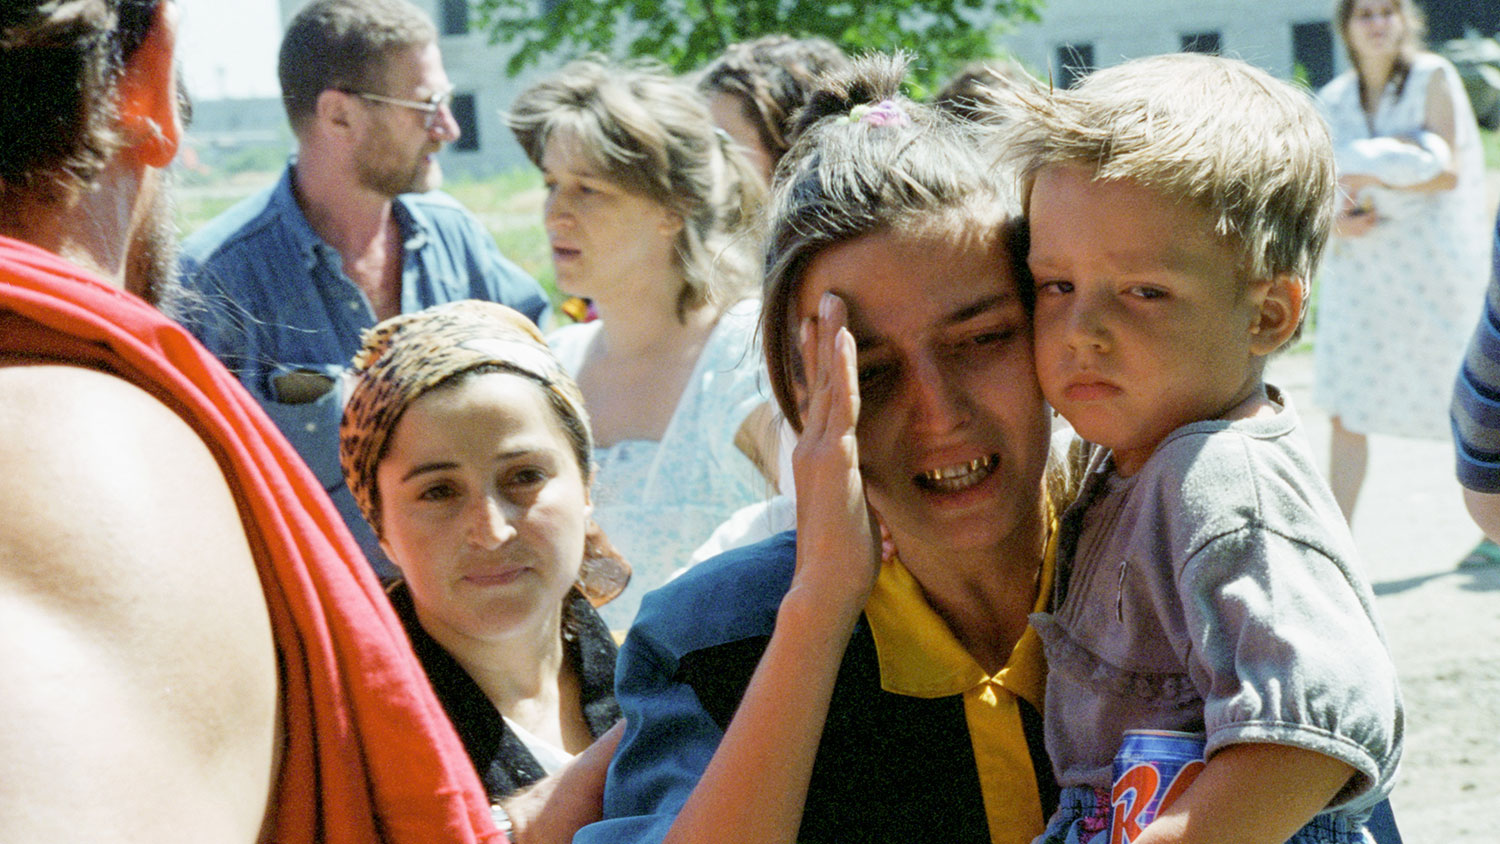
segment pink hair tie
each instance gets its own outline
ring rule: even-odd
[[[887,99],[873,106],[865,104],[853,106],[845,120],[850,123],[861,122],[870,126],[905,126],[911,124],[908,116],[895,101]]]

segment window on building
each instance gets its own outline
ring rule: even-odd
[[[469,23],[470,13],[468,0],[441,0],[440,6],[441,30],[443,35],[463,35],[469,31]]]
[[[1052,71],[1054,83],[1059,88],[1072,87],[1074,83],[1094,69],[1094,45],[1090,43],[1072,43],[1059,45],[1055,51]]]
[[[476,96],[470,92],[453,95],[450,107],[461,134],[458,140],[452,144],[451,148],[457,151],[478,151],[480,144],[479,128],[477,117]]]
[[[1217,55],[1221,52],[1221,34],[1216,31],[1182,34],[1180,42],[1182,52],[1187,52]]]
[[[1314,89],[1321,87],[1334,77],[1334,54],[1332,30],[1329,22],[1320,20],[1292,25],[1293,58],[1295,70]]]

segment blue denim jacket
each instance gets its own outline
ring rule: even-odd
[[[375,315],[363,292],[343,272],[341,255],[315,234],[295,199],[290,165],[275,185],[235,205],[184,241],[181,259],[183,282],[190,294],[178,318],[239,378],[318,477],[376,569],[383,574],[393,573],[344,483],[338,459],[338,430],[344,399],[341,375],[360,346],[360,332],[375,325]],[[479,221],[447,194],[432,192],[399,196],[392,207],[405,245],[400,308],[404,314],[446,302],[473,298],[505,303],[540,323],[548,315],[549,303],[539,284],[502,255]],[[298,370],[332,377],[333,387],[309,402],[278,393],[276,378]]]

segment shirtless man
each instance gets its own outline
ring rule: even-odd
[[[0,835],[6,842],[243,842],[504,841],[491,824],[482,789],[365,564],[323,492],[240,385],[181,329],[139,299],[170,301],[171,218],[162,171],[174,157],[181,133],[173,60],[178,9],[171,0],[12,0],[0,9],[0,214],[0,671]]]

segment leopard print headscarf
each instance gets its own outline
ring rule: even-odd
[[[591,474],[592,435],[582,393],[526,316],[501,304],[467,299],[393,317],[362,333],[362,349],[352,361],[354,384],[345,407],[340,428],[340,461],[350,491],[378,537],[384,537],[376,470],[396,426],[407,407],[420,396],[461,373],[481,367],[494,367],[537,382],[546,392],[587,479]],[[597,606],[617,596],[629,580],[630,568],[590,518],[579,588]]]

